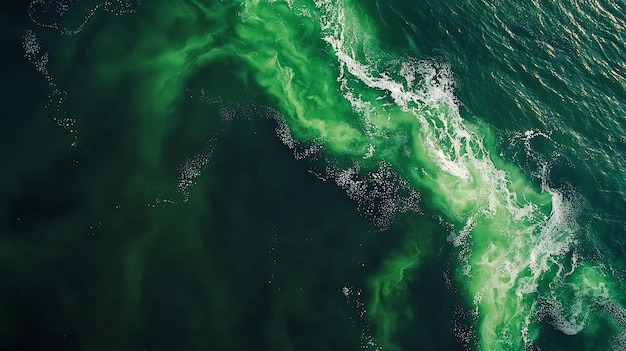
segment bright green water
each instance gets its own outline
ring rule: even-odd
[[[323,1],[252,1],[77,4],[35,1],[24,11],[31,16],[19,35],[29,84],[13,72],[4,96],[11,96],[3,156],[15,171],[7,174],[2,266],[13,284],[3,292],[5,345],[38,347],[31,337],[64,349],[266,349],[270,350],[417,349],[621,349],[626,345],[622,254],[626,201],[622,173],[626,140],[624,69],[626,63],[624,3],[557,4],[482,2],[474,5]]]

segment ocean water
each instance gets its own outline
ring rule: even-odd
[[[626,75],[626,5],[623,1],[505,2],[306,0],[192,0],[128,1],[12,0],[0,5],[3,47],[0,209],[0,349],[5,350],[518,350],[621,350],[626,349]]]

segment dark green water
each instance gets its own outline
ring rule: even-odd
[[[31,3],[7,2],[0,9],[4,49],[0,138],[2,163],[0,235],[0,349],[8,350],[619,350],[626,348],[626,185],[623,171],[626,167],[626,4],[622,2],[491,2],[458,3],[450,1],[202,1],[116,2],[35,0]]]

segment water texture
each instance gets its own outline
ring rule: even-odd
[[[536,350],[620,350],[626,348],[625,267],[626,194],[623,173],[626,163],[626,21],[622,2],[513,3],[496,1],[468,3],[387,1],[161,1],[157,3],[37,0],[26,4],[10,3],[3,8],[8,57],[2,89],[4,100],[1,156],[4,163],[0,263],[7,285],[1,289],[0,349],[143,350],[167,349],[268,350]]]

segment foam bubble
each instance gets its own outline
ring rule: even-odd
[[[359,210],[372,220],[376,226],[383,230],[389,228],[397,214],[408,212],[421,213],[419,206],[420,196],[418,192],[411,187],[409,183],[397,176],[391,169],[390,163],[380,162],[378,171],[365,173],[364,177],[360,175],[361,171],[359,164],[344,169],[336,167],[328,166],[326,170],[327,177],[333,178],[338,186],[345,190],[348,196],[357,202]]]
[[[134,13],[137,7],[141,5],[140,1],[127,0],[105,1],[99,3],[92,7],[84,9],[77,9],[77,1],[67,0],[34,0],[29,3],[27,11],[31,21],[41,27],[45,28],[58,30],[63,35],[73,35],[78,34],[98,11],[100,10],[113,15],[119,16]],[[75,13],[79,10],[87,11],[81,15]]]

